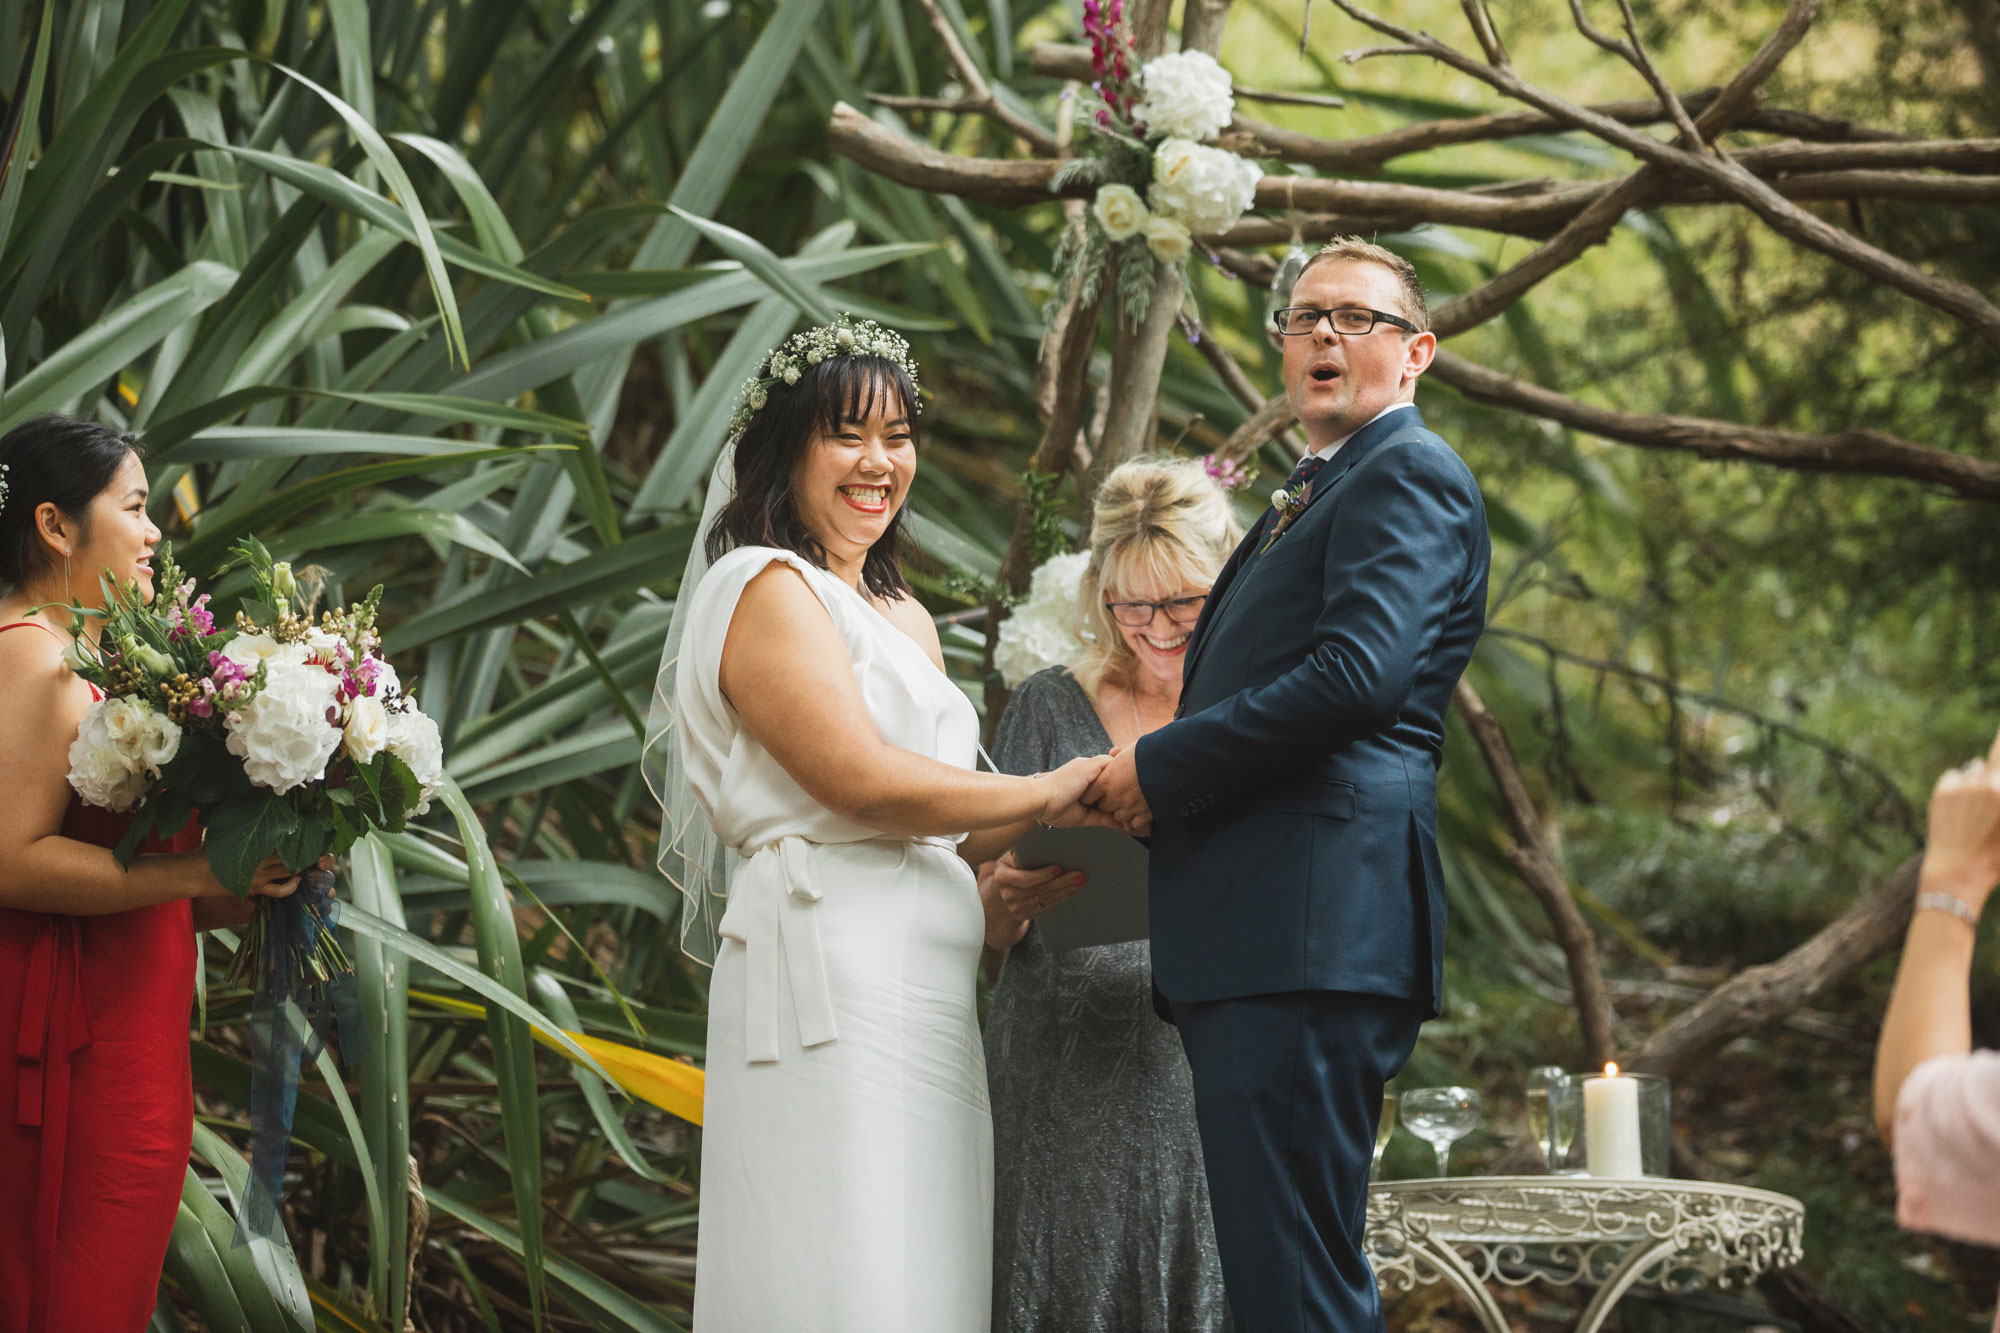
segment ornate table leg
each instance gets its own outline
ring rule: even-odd
[[[1435,1269],[1443,1280],[1461,1295],[1473,1308],[1488,1333],[1513,1333],[1499,1307],[1476,1274],[1449,1243],[1413,1237],[1408,1242],[1413,1255]]]
[[[1674,1254],[1680,1247],[1680,1243],[1672,1237],[1648,1245],[1636,1245],[1627,1257],[1607,1278],[1585,1310],[1576,1327],[1575,1333],[1596,1333],[1614,1305],[1639,1279],[1642,1273],[1658,1261]]]

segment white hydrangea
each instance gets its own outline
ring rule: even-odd
[[[337,678],[319,667],[302,661],[286,661],[281,651],[268,659],[269,673],[264,691],[227,718],[227,749],[245,760],[245,770],[252,782],[282,794],[322,777],[343,736],[337,721]],[[264,637],[245,635],[231,642],[232,649],[245,638]]]
[[[1015,608],[1000,628],[995,650],[995,664],[1010,689],[1047,667],[1071,662],[1080,657],[1085,647],[1079,635],[1080,617],[1079,595],[1083,576],[1090,560],[1087,552],[1052,557],[1033,573],[1027,598]]]
[[[1211,139],[1229,124],[1233,114],[1232,76],[1208,53],[1197,50],[1165,54],[1145,63],[1140,72],[1141,95],[1132,113],[1152,134],[1194,140]]]
[[[143,763],[133,760],[113,739],[106,723],[106,711],[111,704],[127,701],[113,700],[92,702],[83,716],[77,737],[68,751],[70,785],[87,804],[120,812],[132,810],[150,784]]]
[[[420,815],[428,812],[432,798],[444,783],[444,760],[440,731],[434,720],[416,708],[412,707],[389,715],[386,749],[410,768],[421,787],[421,800],[411,813]]]
[[[1262,172],[1257,165],[1224,150],[1175,137],[1160,144],[1154,154],[1154,178],[1148,193],[1153,210],[1179,219],[1195,236],[1211,236],[1229,230],[1252,205]]]

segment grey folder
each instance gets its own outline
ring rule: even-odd
[[[1023,868],[1040,868],[1054,863],[1085,874],[1086,885],[1067,900],[1035,919],[1046,947],[1055,952],[1149,938],[1149,853],[1144,845],[1119,830],[1101,827],[1037,828],[1030,831],[1016,846],[1016,859]]]

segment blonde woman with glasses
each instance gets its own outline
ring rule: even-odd
[[[1032,925],[1034,918],[1078,890],[1081,877],[1056,867],[1022,871],[1011,853],[980,868],[989,948],[1005,956],[985,1036],[995,1139],[994,1333],[1205,1333],[1223,1328],[1224,1304],[1188,1067],[1175,1031],[1153,1012],[1147,941],[1051,952]],[[1210,587],[1241,535],[1223,493],[1196,462],[1137,460],[1112,471],[1098,491],[1081,595],[1086,647],[1079,659],[1024,680],[998,725],[994,754],[1001,770],[1026,775],[1126,746],[1175,717],[1186,647]]]

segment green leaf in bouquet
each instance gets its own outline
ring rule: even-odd
[[[359,838],[361,831],[349,818],[344,807],[354,805],[353,794],[345,789],[328,789],[329,803],[326,808],[326,816],[333,830],[332,842],[328,849],[331,854],[337,857],[344,857]]]
[[[247,796],[254,790],[239,758],[229,753],[222,737],[188,730],[175,758],[163,770],[163,781],[168,790],[180,794],[193,807],[207,809]]]
[[[205,850],[217,878],[238,897],[247,896],[259,864],[297,834],[300,817],[289,801],[275,792],[259,789],[251,795],[225,802],[209,813]]]
[[[406,764],[387,751],[383,751],[367,764],[355,766],[360,789],[348,788],[354,797],[357,817],[374,829],[393,833],[403,831],[408,811],[420,801],[422,793],[420,784]]]
[[[139,845],[155,831],[157,823],[156,802],[149,802],[135,812],[129,827],[114,849],[114,856],[121,868],[129,868],[136,857]]]
[[[296,825],[279,843],[275,850],[290,871],[301,872],[312,867],[320,856],[328,852],[334,835],[333,823],[322,814],[305,813],[298,815]]]

